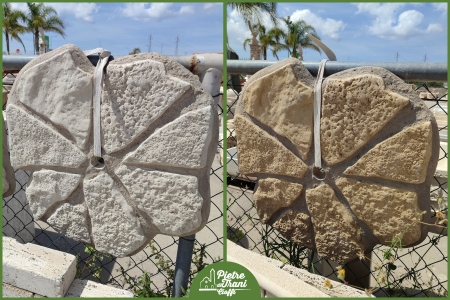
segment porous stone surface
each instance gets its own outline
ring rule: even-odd
[[[343,171],[347,175],[357,175],[367,177],[378,177],[391,180],[417,184],[425,182],[427,172],[427,168],[432,152],[432,131],[431,122],[424,122],[408,128],[375,146],[358,160],[356,164]],[[402,149],[402,151],[397,150]]]
[[[337,180],[336,185],[342,192],[348,201],[354,213],[357,218],[364,221],[373,231],[380,244],[390,245],[393,237],[399,237],[403,235],[402,240],[402,244],[408,245],[418,241],[421,235],[421,225],[416,221],[421,212],[418,202],[418,196],[415,192],[402,189],[398,189],[381,186],[377,184],[363,183],[353,179],[345,178],[341,178]]]
[[[2,153],[3,157],[2,187],[2,191],[3,197],[7,197],[13,194],[15,190],[16,184],[14,170],[11,165],[8,148],[7,141],[7,136],[5,128],[5,123],[2,116],[3,127],[2,131],[3,133],[3,140]],[[3,111],[2,114],[3,117]]]
[[[59,201],[66,200],[79,184],[81,179],[81,175],[77,174],[63,173],[50,170],[34,171],[30,184],[26,190],[26,196],[30,203],[30,208],[33,213],[34,218],[40,219],[50,206]]]
[[[289,101],[303,93],[296,93],[285,89],[301,85],[314,89],[314,80],[301,62],[295,59],[288,59],[264,69],[252,76],[245,85],[237,104],[235,120],[239,169],[241,174],[259,177],[254,197],[255,205],[263,198],[265,203],[276,204],[280,195],[286,194],[286,188],[280,186],[279,193],[272,189],[269,194],[264,183],[275,179],[291,184],[299,184],[304,188],[296,198],[284,201],[288,206],[270,206],[270,214],[264,209],[258,209],[260,220],[275,227],[284,237],[318,252],[323,257],[344,264],[356,259],[358,255],[371,250],[375,246],[403,233],[404,247],[417,245],[426,238],[428,227],[420,222],[430,222],[430,213],[416,214],[430,208],[430,187],[439,157],[439,142],[437,125],[433,115],[409,85],[388,71],[380,68],[372,67],[354,68],[328,76],[322,83],[322,113],[320,121],[320,133],[321,149],[315,149],[312,143],[308,149],[301,150],[280,128],[309,127],[306,123],[296,124],[281,114],[281,99],[287,108]],[[295,106],[289,106],[289,116],[304,116],[305,111]],[[321,155],[322,162],[321,170],[314,167],[314,155]],[[305,132],[314,132],[312,124]]]
[[[164,64],[160,62],[148,60],[143,60],[134,62],[126,63],[114,61],[109,64],[104,80],[104,88],[102,96],[101,114],[103,147],[107,153],[114,152],[123,148],[133,141],[138,135],[148,128],[150,124],[168,109],[175,101],[179,99],[190,86],[187,82],[181,80],[167,75]]]
[[[198,168],[203,168],[206,164],[207,157],[205,149],[211,140],[213,127],[212,124],[213,120],[212,115],[214,113],[211,107],[206,107],[202,109],[188,113],[159,129],[140,145],[138,149],[127,156],[124,161],[128,163],[163,165],[168,165],[177,167]],[[177,138],[173,138],[179,133],[190,127],[190,130],[186,131],[184,135]]]
[[[239,169],[240,173],[245,174],[257,173],[285,175],[300,178],[305,174],[307,167],[302,160],[298,158],[273,137],[242,116],[238,115],[235,118],[236,133],[238,140],[238,149]]]
[[[201,208],[202,210],[203,199],[198,192],[198,181],[197,177],[174,174],[163,172],[146,170],[130,166],[123,166],[116,172],[122,182],[130,193],[131,198],[135,200],[138,208],[148,214],[153,224],[159,229],[161,233],[178,236],[183,235],[183,233],[193,230],[202,223]]]
[[[8,237],[3,237],[3,241],[2,245],[3,249],[3,269],[3,283],[4,283],[35,293],[48,297],[63,297],[67,291],[76,274],[76,257],[70,254],[28,243],[23,245]]]
[[[23,289],[18,288],[8,284],[3,283],[2,286],[2,297],[5,298],[31,298],[33,297],[33,293],[30,292]]]
[[[247,113],[261,122],[271,127],[274,131],[290,140],[298,149],[302,158],[306,158],[310,149],[312,138],[313,110],[313,89],[301,82],[295,73],[291,64],[278,69],[251,82],[246,89],[245,96],[243,99],[245,109]]]
[[[23,110],[8,102],[7,108],[9,135],[10,142],[11,164],[16,168],[24,168],[34,166],[60,166],[72,168],[78,168],[85,159],[85,155],[75,146],[66,139],[60,134],[51,128]]]
[[[134,294],[130,291],[117,288],[89,280],[83,280],[76,278],[72,283],[70,287],[65,296],[67,298],[100,298],[98,297],[107,298],[133,298]]]
[[[214,102],[195,76],[182,66],[166,57],[154,53],[129,56],[110,61],[106,66],[101,103],[101,116],[102,158],[93,157],[92,95],[90,91],[94,68],[80,49],[73,45],[66,45],[33,60],[21,70],[11,91],[7,107],[8,123],[11,146],[11,161],[14,167],[24,168],[33,175],[28,182],[28,195],[35,218],[46,222],[63,235],[93,245],[98,251],[109,253],[115,256],[128,256],[142,250],[158,233],[183,236],[193,234],[202,229],[208,220],[210,204],[209,178],[218,138],[218,117],[214,109]],[[46,79],[36,98],[30,99],[32,92],[25,89],[36,89],[41,79],[46,77],[52,70],[63,79],[59,84],[53,76]],[[147,198],[135,198],[132,189],[144,190]],[[137,174],[135,178],[127,178],[127,172]],[[116,172],[124,169],[122,178]],[[85,94],[89,94],[89,101],[85,101]],[[48,109],[51,105],[58,107],[54,110]],[[33,81],[24,85],[25,80]],[[65,86],[67,93],[62,92]]]
[[[258,214],[262,223],[266,223],[276,211],[283,207],[289,207],[297,197],[299,197],[303,189],[302,185],[281,180],[273,178],[259,180],[259,186],[253,197]]]
[[[369,74],[366,74],[348,78],[331,79],[327,80],[324,88],[323,95],[321,126],[321,144],[322,156],[328,164],[333,165],[346,159],[366,143],[388,122],[405,106],[409,103],[409,100],[405,97],[387,90],[381,77]]]
[[[326,184],[323,184],[313,189],[306,190],[306,200],[311,216],[311,220],[314,227],[316,248],[320,256],[325,257],[335,257],[338,263],[343,264],[353,259],[357,254],[365,252],[365,247],[362,238],[361,228],[358,225],[344,205],[340,203],[331,187]]]

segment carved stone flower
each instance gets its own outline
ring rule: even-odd
[[[7,112],[12,166],[33,171],[26,192],[35,219],[44,221],[64,235],[95,246],[98,251],[109,253],[119,257],[130,255],[140,250],[157,234],[180,236],[196,233],[206,224],[210,207],[209,174],[218,134],[217,116],[213,109],[213,100],[201,87],[198,79],[181,66],[162,56],[151,54],[124,57],[110,62],[105,73],[101,106],[101,126],[102,158],[93,157],[92,112],[93,67],[80,49],[72,45],[67,45],[33,60],[21,70],[11,91]]]
[[[296,59],[288,59],[256,73],[246,84],[236,110],[235,125],[238,142],[239,173],[259,177],[256,191],[253,197],[261,222],[271,224],[286,238],[318,252],[320,256],[344,264],[358,257],[358,253],[370,251],[376,244],[390,244],[393,236],[403,234],[402,244],[406,246],[418,243],[426,237],[426,227],[419,223],[423,216],[419,213],[429,208],[429,188],[437,164],[438,132],[434,117],[408,85],[391,73],[383,69],[368,67],[352,69],[332,75],[325,80],[322,87],[322,106],[320,124],[320,133],[322,169],[314,168],[313,121],[313,78],[302,64]]]

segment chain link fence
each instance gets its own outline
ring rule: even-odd
[[[15,170],[16,182],[16,189],[13,195],[3,199],[3,235],[14,238],[20,242],[25,243],[29,242],[46,247],[76,255],[78,259],[77,270],[77,276],[82,279],[87,279],[125,289],[130,289],[139,297],[162,296],[170,297],[172,292],[174,271],[179,238],[175,237],[159,235],[140,252],[130,257],[118,258],[100,253],[87,245],[64,236],[58,233],[50,226],[43,222],[34,220],[26,199],[25,192],[30,172],[21,170]],[[222,151],[222,141],[219,141],[216,158],[213,163],[210,174],[211,206],[209,219],[205,227],[195,235],[194,250],[189,277],[189,285],[197,273],[207,265],[223,260],[223,168],[218,159],[218,153]],[[3,73],[3,111],[6,107],[6,99],[17,73]],[[220,119],[222,114],[222,107],[218,105],[218,113]]]
[[[302,269],[336,280],[338,275],[337,265],[333,262],[319,257],[317,253],[283,238],[272,226],[260,223],[252,198],[257,178],[239,174],[237,159],[237,142],[234,130],[233,119],[236,105],[245,80],[244,74],[238,75],[232,75],[228,78],[227,87],[227,156],[227,235],[228,239],[246,248]],[[447,242],[447,229],[439,228],[431,230],[426,239],[420,244],[410,248],[400,249],[379,245],[372,251],[370,261],[366,260],[350,263],[345,266],[345,278],[348,284],[362,289],[372,287],[366,291],[378,297],[406,296],[425,297],[448,296],[448,288],[447,267],[448,263]],[[415,83],[415,89],[420,96],[435,115],[438,122],[441,141],[439,159],[439,165],[444,164],[446,169],[448,156],[447,149],[447,89],[440,84],[441,88],[437,89],[429,87],[430,83]],[[436,172],[431,189],[431,209],[433,220],[436,220],[436,214],[441,213],[447,216],[447,172]],[[391,257],[396,257],[393,263]]]

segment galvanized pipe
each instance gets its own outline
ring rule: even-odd
[[[184,237],[179,237],[179,243],[177,251],[177,255],[175,267],[174,280],[172,292],[172,298],[178,298],[183,296],[183,288],[186,292],[188,283],[192,259],[195,238],[195,234]]]
[[[347,69],[367,66],[380,67],[388,70],[404,80],[409,81],[428,81],[447,82],[447,63],[428,63],[424,62],[410,63],[386,62],[350,62],[330,61],[326,63],[324,76],[328,76]],[[227,70],[228,74],[253,74],[264,68],[276,63],[278,61],[258,61],[228,60],[227,63]],[[319,64],[319,62],[311,62],[303,61],[303,63],[308,70],[313,76],[317,75]]]

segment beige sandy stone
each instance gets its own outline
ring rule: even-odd
[[[281,233],[283,237],[292,241],[300,244],[313,250],[314,246],[311,234],[312,232],[312,226],[311,219],[309,215],[303,212],[292,210],[286,212],[274,223],[271,225],[275,228]]]
[[[367,177],[377,177],[391,180],[418,184],[424,182],[427,175],[427,168],[432,152],[432,130],[430,122],[425,122],[413,126],[406,129],[377,145],[359,159],[355,164],[344,171],[345,175],[357,175]]]
[[[390,245],[393,237],[402,236],[402,245],[409,245],[419,240],[421,233],[421,224],[417,222],[420,221],[422,217],[418,203],[417,193],[407,190],[384,187],[376,184],[366,183],[360,182],[356,180],[345,178],[339,178],[336,183],[338,187],[347,199],[356,217],[365,222],[371,228],[381,244]]]
[[[125,163],[137,163],[143,165],[151,165],[149,164],[193,168],[202,168],[206,165],[208,145],[210,144],[212,134],[213,110],[210,106],[205,108],[195,111],[186,114],[159,129],[140,145],[137,150],[129,154],[124,160]],[[184,132],[181,137],[179,132]]]
[[[321,143],[322,157],[329,165],[333,165],[344,160],[349,157],[364,145],[392,119],[405,106],[410,102],[407,98],[386,89],[383,79],[379,76],[366,74],[353,77],[340,79],[330,78],[326,80],[323,95],[321,126]]]
[[[313,89],[304,84],[298,79],[293,70],[291,65],[287,65],[254,81],[246,88],[246,92],[243,101],[246,112],[261,122],[271,127],[279,134],[289,139],[298,149],[303,159],[306,159],[312,143],[313,113]]]
[[[39,165],[42,166],[62,166],[72,168],[76,168],[82,164],[86,159],[85,155],[75,146],[66,139],[60,134],[38,120],[21,109],[9,103],[7,109],[9,134],[11,153],[11,163],[14,168],[22,168]]]
[[[190,84],[175,77],[168,76],[163,63],[152,60],[137,60],[131,63],[121,64],[116,64],[115,60],[108,64],[104,80],[104,87],[101,103],[102,146],[108,154],[119,150],[125,147],[129,144],[153,122],[159,117],[177,100],[190,88]]]
[[[266,223],[277,210],[283,207],[289,207],[293,203],[295,199],[299,197],[303,189],[302,184],[288,182],[274,178],[260,179],[259,182],[258,187],[253,197],[258,214],[262,223]]]
[[[274,138],[251,122],[240,115],[235,116],[235,123],[238,141],[238,147],[239,171],[243,174],[260,173],[285,175],[299,178],[303,177],[307,169],[306,164],[297,157]]]
[[[333,190],[328,184],[322,184],[315,188],[306,190],[306,201],[311,214],[311,218],[315,233],[315,241],[317,250],[320,256],[325,258],[329,258],[341,264],[344,264],[356,258],[359,252],[364,252],[365,248],[363,243],[361,229],[344,206],[340,203]]]
[[[2,175],[2,190],[3,198],[7,197],[11,195],[15,192],[16,184],[14,169],[12,168],[8,149],[7,142],[7,136],[5,128],[6,128],[4,121],[2,117],[3,127],[2,132],[3,130],[2,153],[3,162],[2,167],[3,170]],[[2,114],[3,116],[3,111]]]
[[[86,202],[88,207],[92,225],[92,237],[96,249],[101,252],[107,252],[115,256],[120,257],[126,256],[131,253],[142,247],[148,240],[139,224],[137,216],[120,191],[116,182],[106,173],[102,174],[90,180],[84,180],[83,188]]]

